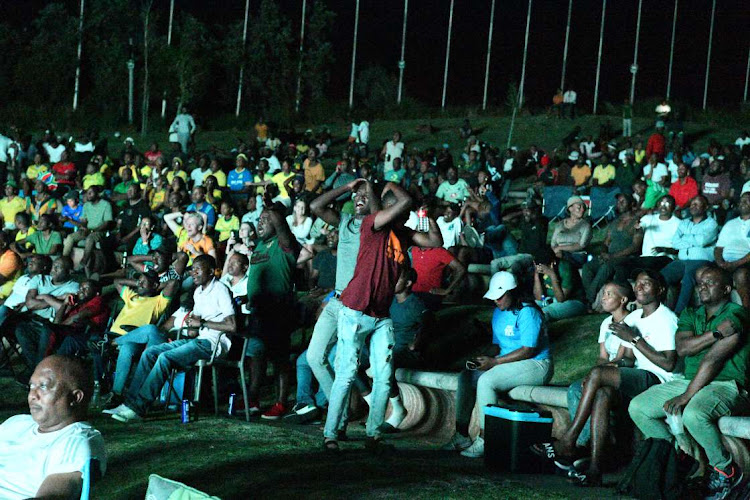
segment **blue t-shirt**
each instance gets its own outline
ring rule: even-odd
[[[63,207],[61,213],[62,217],[67,217],[71,219],[76,221],[80,221],[83,209],[83,204],[79,203],[75,209],[69,207],[66,203]],[[75,228],[76,226],[70,222],[65,222],[63,227],[70,228]]]
[[[395,340],[394,350],[406,349],[411,343],[422,328],[423,318],[423,314],[426,308],[423,302],[415,295],[411,293],[403,303],[399,303],[395,297],[390,307],[390,316],[392,320]]]
[[[237,172],[236,169],[229,172],[227,179],[227,185],[231,191],[241,191],[245,187],[245,183],[253,182],[252,174],[246,169],[241,172]]]
[[[207,215],[207,226],[215,226],[217,217],[214,207],[209,203],[204,201],[201,208],[197,208],[195,202],[189,205],[186,210],[188,212],[201,212]]]
[[[544,323],[542,313],[535,307],[525,304],[519,311],[505,311],[495,308],[492,319],[493,343],[500,347],[500,355],[506,355],[522,347],[536,348],[537,352],[533,359],[538,360],[550,359],[549,341],[546,324]]]

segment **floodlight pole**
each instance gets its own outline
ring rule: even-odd
[[[600,32],[597,65],[595,86],[594,97],[593,110],[593,114],[596,114],[597,110],[600,75],[604,30],[605,24],[606,0],[602,0],[602,11],[600,28]]]
[[[170,0],[170,8],[168,29],[167,46],[171,46],[172,30],[173,25],[174,5],[174,0]],[[163,95],[161,111],[161,118],[164,119],[166,115],[166,105],[167,107],[166,94],[167,94],[166,89],[163,91]]]
[[[242,61],[240,67],[237,98],[235,116],[239,117],[241,106],[242,91],[244,78],[245,56],[247,33],[249,10],[249,0],[246,0],[244,23],[243,30],[242,53]]]
[[[400,59],[398,63],[399,73],[399,79],[397,95],[397,104],[401,104],[402,96],[403,79],[405,67],[405,46],[407,30],[408,2],[408,0],[404,0],[404,9],[403,24],[402,35],[401,54]]]
[[[492,0],[491,5],[491,10],[489,26],[487,50],[486,61],[485,76],[483,98],[483,102],[482,109],[486,110],[487,105],[488,87],[490,65],[491,55],[491,48],[492,44],[494,20],[495,8],[496,0]]]
[[[637,72],[638,68],[637,64],[638,54],[638,49],[640,32],[641,20],[642,4],[642,0],[639,0],[638,9],[637,19],[636,34],[634,52],[634,57],[633,62],[630,69],[632,76],[631,81],[630,98],[630,102],[632,106],[634,103],[634,97],[636,77]]]
[[[716,6],[716,0],[713,0],[712,5],[711,21],[710,26],[709,39],[707,57],[706,70],[704,88],[703,105],[702,109],[706,111],[707,105],[707,96],[709,80],[710,64],[711,55],[712,49],[712,44],[714,25]]]
[[[79,41],[77,51],[77,62],[75,78],[73,102],[73,111],[76,111],[78,106],[79,90],[80,74],[81,70],[82,50],[83,32],[84,10],[84,0],[80,0],[80,7],[79,30]]]
[[[524,95],[523,95],[525,80],[525,73],[527,57],[529,36],[530,28],[531,10],[532,6],[532,0],[528,0],[528,4],[527,19],[525,36],[523,57],[521,78],[519,87],[518,98],[518,107],[522,107],[524,100]]]
[[[560,89],[564,91],[566,72],[566,67],[568,50],[571,21],[572,10],[573,0],[569,0],[566,29],[562,66],[562,72],[561,76]]]
[[[668,76],[666,94],[666,99],[669,100],[671,92],[672,69],[673,67],[674,50],[676,31],[676,26],[678,10],[678,1],[680,0],[675,0],[672,31],[670,50],[670,54],[668,72]]]
[[[745,85],[744,87],[743,102],[747,102],[748,98],[748,82],[750,79],[750,47],[748,50],[748,57],[746,71]]]
[[[302,67],[303,56],[304,40],[305,31],[306,9],[306,0],[303,0],[302,5],[302,15],[300,35],[300,42],[299,53],[298,70],[297,87],[295,105],[295,112],[299,114],[299,110],[301,98],[301,89]]]
[[[350,86],[349,99],[349,108],[351,109],[353,106],[353,98],[354,90],[355,74],[356,54],[357,46],[358,26],[359,14],[360,0],[356,0],[355,15],[354,27],[353,44],[352,56],[351,69]]]
[[[455,0],[451,0],[449,17],[448,32],[445,61],[444,72],[444,77],[442,95],[441,105],[441,109],[444,110],[445,108],[447,85],[447,83],[449,64],[449,59],[451,43],[454,5]]]

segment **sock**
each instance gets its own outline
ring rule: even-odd
[[[369,395],[363,396],[364,401],[368,404],[369,407],[371,405],[372,393],[367,394]]]
[[[407,411],[402,403],[400,395],[398,395],[389,399],[392,407],[392,411],[390,417],[385,421],[396,429],[400,425],[407,415]]]

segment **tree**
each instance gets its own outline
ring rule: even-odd
[[[304,88],[303,95],[308,98],[313,109],[322,109],[327,103],[326,90],[330,77],[329,69],[334,62],[331,40],[331,31],[336,14],[329,10],[324,0],[317,0],[312,5],[312,12],[309,19],[308,28],[307,44],[303,56],[303,80]]]
[[[396,77],[381,66],[369,66],[362,71],[357,80],[355,86],[355,94],[357,99],[368,111],[377,112],[384,110],[393,105],[396,100],[397,85],[397,81]]]
[[[144,135],[147,133],[149,108],[149,88],[148,84],[149,80],[149,50],[150,28],[150,23],[151,11],[153,0],[145,0],[142,7],[143,31],[143,79],[142,102],[142,111],[141,134]]]

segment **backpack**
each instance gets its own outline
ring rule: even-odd
[[[695,470],[698,464],[691,456],[677,452],[673,444],[665,440],[649,438],[639,443],[633,458],[616,488],[618,494],[631,496],[641,500],[682,500],[687,496],[686,482],[691,472]]]

